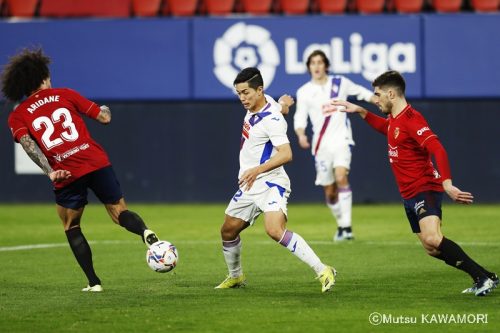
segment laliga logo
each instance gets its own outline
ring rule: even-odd
[[[233,25],[225,32],[223,36],[217,39],[214,46],[214,60],[215,64],[214,73],[218,80],[227,87],[233,89],[233,80],[241,69],[248,67],[257,67],[260,71],[263,77],[266,87],[270,86],[274,77],[276,68],[280,63],[280,59],[278,49],[271,39],[271,35],[269,31],[259,26],[247,24],[240,22]]]

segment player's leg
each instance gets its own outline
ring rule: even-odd
[[[353,240],[352,225],[352,191],[349,184],[348,177],[352,155],[351,150],[351,146],[347,145],[336,147],[332,156],[332,162],[334,173],[335,182],[337,187],[338,195],[338,201],[341,213],[341,217],[338,222],[339,230],[334,240]]]
[[[114,222],[129,231],[140,236],[147,246],[149,246],[158,241],[158,238],[154,232],[148,229],[142,218],[136,213],[128,209],[122,193],[121,188],[112,167],[110,166],[92,172],[89,176],[89,186],[104,205],[109,215]]]
[[[323,187],[326,205],[328,206],[337,223],[337,231],[334,236],[334,240],[340,240],[339,236],[344,232],[341,226],[342,222],[342,212],[338,194],[338,189],[335,183],[332,158],[325,154],[319,154],[315,157],[316,177],[315,184]]]
[[[66,236],[71,249],[77,261],[84,272],[88,280],[88,286],[81,291],[102,291],[101,282],[97,276],[93,267],[92,252],[90,247],[80,227],[80,223],[84,208],[87,203],[87,194],[88,176],[86,175],[61,189],[54,190],[56,201],[56,207],[58,215],[62,221]]]
[[[241,261],[241,256],[242,242],[240,236],[241,231],[247,228],[259,213],[257,208],[249,198],[239,189],[231,200],[225,212],[225,218],[220,230],[222,242],[222,247],[224,259],[228,270],[228,275],[225,280],[215,287],[217,289],[237,288],[245,285],[245,275],[244,277]]]

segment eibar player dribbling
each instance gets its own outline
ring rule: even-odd
[[[315,271],[322,287],[322,292],[329,291],[335,284],[335,270],[322,262],[301,236],[285,228],[287,220],[287,200],[290,194],[290,181],[282,165],[292,160],[292,151],[286,134],[287,124],[281,112],[281,106],[264,93],[264,84],[260,71],[256,68],[246,68],[239,73],[234,81],[234,86],[242,104],[247,111],[244,120],[240,149],[239,189],[232,198],[225,212],[225,219],[221,229],[224,258],[228,268],[229,274],[225,280],[215,288],[222,289],[239,287],[245,285],[245,276],[242,269],[241,260],[242,241],[239,235],[246,228],[253,224],[256,218],[263,212],[265,230],[271,238],[286,248]]]
[[[473,293],[477,296],[484,296],[499,284],[499,279],[496,274],[488,271],[468,256],[458,244],[443,236],[441,229],[441,202],[444,191],[453,201],[464,204],[470,204],[474,201],[471,193],[462,191],[453,185],[447,153],[437,137],[430,128],[424,117],[407,103],[405,95],[405,82],[401,74],[395,71],[388,71],[376,78],[372,84],[376,98],[377,105],[387,118],[379,117],[359,106],[345,101],[335,100],[331,102],[332,110],[340,106],[342,111],[354,113],[358,113],[369,125],[379,132],[387,136],[388,142],[388,157],[402,197],[403,197],[406,214],[413,232],[417,235],[428,254],[448,264],[469,274],[473,280],[473,286],[463,291],[465,293]],[[437,170],[433,165],[431,155],[435,158]]]
[[[102,292],[101,281],[94,270],[91,249],[79,226],[87,200],[87,192],[90,188],[104,205],[112,220],[129,231],[141,236],[143,240],[148,246],[158,241],[156,234],[147,228],[140,216],[134,212],[128,210],[119,184],[107,155],[101,146],[92,139],[83,120],[82,114],[103,124],[108,124],[111,120],[111,112],[107,106],[100,106],[82,96],[73,90],[65,88],[52,88],[49,68],[50,58],[43,54],[41,49],[30,50],[26,49],[11,58],[2,73],[2,92],[9,99],[17,102],[26,97],[9,115],[8,123],[15,141],[20,143],[28,155],[53,182],[57,212],[62,222],[69,244],[76,259],[88,279],[88,286],[81,290],[87,292]]]

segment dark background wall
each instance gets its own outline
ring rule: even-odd
[[[127,199],[136,202],[227,202],[237,188],[238,156],[242,122],[244,111],[238,101],[223,101],[126,103],[101,101],[111,107],[113,114],[112,123],[107,127],[88,120],[90,130],[96,140],[102,144],[109,154]],[[500,202],[500,138],[498,122],[500,111],[500,100],[420,100],[410,102],[426,117],[431,127],[439,136],[448,152],[455,184],[462,189],[470,191],[475,195],[477,202]],[[353,188],[355,202],[393,202],[401,200],[387,160],[386,138],[374,131],[357,116],[351,116],[356,145],[354,149],[350,180]],[[1,104],[0,120],[0,149],[3,161],[0,165],[0,202],[49,201],[53,199],[50,183],[45,176],[33,175],[15,175],[14,170],[14,145],[6,123],[11,105]],[[294,135],[292,121],[294,108],[287,119],[289,126],[288,132],[294,155],[294,161],[285,167],[292,181],[292,193],[291,202],[307,202],[322,201],[322,190],[314,185],[315,170],[312,157],[309,152],[299,148]],[[368,106],[372,111],[377,112],[375,108]]]

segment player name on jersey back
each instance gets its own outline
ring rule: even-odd
[[[54,102],[59,102],[60,96],[58,95],[51,95],[53,96],[48,96],[42,99],[40,99],[36,101],[27,107],[27,111],[31,113],[32,115],[36,110],[36,109],[46,104]]]

